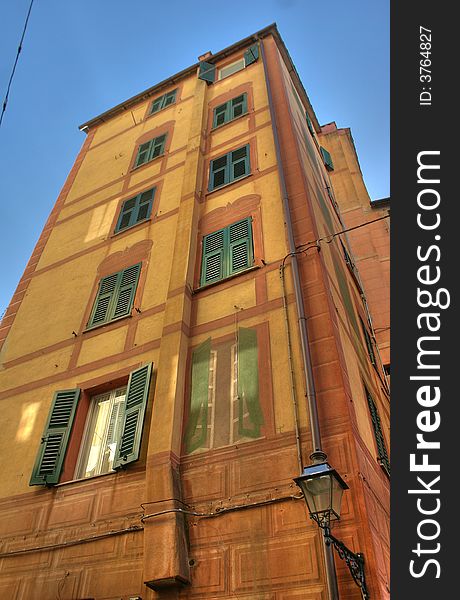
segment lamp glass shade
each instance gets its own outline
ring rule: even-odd
[[[334,469],[332,469],[328,463],[322,463],[305,467],[302,475],[294,480],[301,489],[306,501],[310,515],[321,527],[329,526],[329,521],[340,518],[341,505],[343,490],[349,488],[346,484]]]

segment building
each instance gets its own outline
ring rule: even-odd
[[[347,237],[338,205],[360,209],[369,201],[348,131],[321,127],[275,24],[225,49],[199,57],[199,62],[84,124],[85,141],[27,266],[2,323],[1,376],[3,476],[0,492],[0,596],[20,600],[161,598],[267,600],[326,599],[336,570],[340,599],[362,598],[344,562],[335,555],[335,569],[293,480],[310,461],[310,454],[321,449],[349,486],[334,535],[365,557],[366,578],[372,600],[388,598],[389,417],[388,390],[359,275]],[[360,191],[356,201],[352,180]]]

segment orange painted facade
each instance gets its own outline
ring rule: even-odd
[[[0,596],[22,600],[75,599],[169,599],[326,600],[328,595],[321,534],[309,517],[293,481],[313,450],[292,266],[286,224],[292,221],[324,452],[349,486],[334,535],[365,556],[366,577],[372,600],[389,598],[389,479],[381,445],[389,445],[389,400],[385,377],[368,317],[368,305],[383,362],[389,355],[387,287],[375,285],[375,278],[388,282],[384,221],[360,229],[366,234],[334,235],[342,229],[374,218],[374,209],[367,210],[365,189],[347,133],[320,127],[276,27],[272,26],[204,60],[215,75],[212,84],[197,76],[207,65],[197,64],[83,125],[86,140],[39,240],[2,323],[0,389],[4,420],[0,443],[7,460],[0,488]],[[140,452],[132,464],[86,477],[80,475],[91,463],[90,427],[97,400],[127,386],[127,407],[134,392],[133,374],[151,364],[153,373],[145,389],[143,428],[136,425]],[[56,482],[29,485],[38,450],[50,439],[48,418],[55,393],[71,390],[78,398]],[[362,597],[343,561],[335,559],[340,599]],[[153,190],[149,210],[140,219],[142,195]],[[122,277],[136,266],[137,279],[123,288]],[[321,145],[331,153],[335,171],[326,169]],[[283,211],[282,178],[286,184],[288,215]],[[374,244],[372,258],[365,254],[371,229]],[[231,117],[216,126],[216,109]],[[150,142],[165,137],[157,156]],[[346,261],[346,252],[355,257],[356,270]],[[377,439],[374,414],[378,414],[381,437]],[[286,294],[279,274],[284,264]],[[213,250],[217,234],[223,245]],[[173,95],[170,105],[160,98]],[[276,130],[281,161],[277,159]]]

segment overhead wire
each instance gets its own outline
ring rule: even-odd
[[[0,116],[0,126],[1,126],[3,119],[4,114],[6,110],[11,86],[20,54],[22,50],[22,46],[27,28],[29,19],[34,1],[35,0],[31,0],[27,14],[23,30],[17,51],[11,74],[8,82],[6,94],[4,99]]]

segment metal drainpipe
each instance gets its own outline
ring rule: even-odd
[[[279,178],[282,196],[284,214],[288,237],[289,251],[291,255],[294,288],[302,351],[302,360],[306,384],[306,395],[311,429],[313,452],[310,457],[313,462],[324,462],[328,456],[322,450],[315,388],[305,315],[299,270],[296,251],[287,190],[283,167],[276,119],[263,42],[260,38],[261,55],[263,64],[275,147]],[[331,546],[327,546],[323,540],[323,546],[325,561],[325,568],[330,600],[339,600],[336,572]]]

